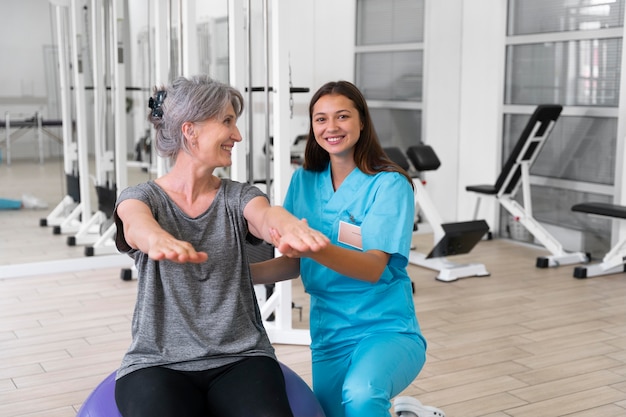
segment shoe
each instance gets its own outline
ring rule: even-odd
[[[44,209],[48,208],[48,204],[44,201],[30,194],[24,194],[21,200],[24,208],[29,209]]]
[[[412,397],[406,396],[395,397],[394,404],[394,411],[396,416],[409,417],[445,417],[445,413],[441,410],[435,407],[423,405],[420,401]]]

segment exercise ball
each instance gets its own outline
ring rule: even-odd
[[[284,364],[280,363],[281,368],[285,379],[287,393],[291,409],[294,417],[325,417],[325,414],[313,392],[304,380],[292,370]]]
[[[285,380],[287,393],[291,409],[295,417],[326,417],[316,397],[305,381],[292,370],[281,362],[280,364]],[[116,372],[113,372],[102,381],[91,393],[81,407],[76,417],[122,417],[116,405],[114,395]]]
[[[114,392],[115,388],[115,382],[116,372],[114,371],[101,382],[88,397],[79,410],[77,417],[122,417],[116,405]]]

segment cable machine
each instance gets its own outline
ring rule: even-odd
[[[186,0],[176,0],[176,4],[171,0],[157,0],[153,2],[148,0],[148,37],[147,42],[149,51],[153,51],[154,55],[148,54],[148,67],[155,70],[149,72],[149,82],[151,86],[169,83],[177,76],[189,72],[190,61],[183,59],[189,55],[186,51],[189,49],[188,35],[182,29],[189,30],[187,16],[193,12]],[[153,147],[153,163],[156,168],[157,177],[164,175],[167,171],[169,161],[157,155]],[[137,278],[137,271],[134,265],[129,268],[123,268],[120,272],[120,278],[127,281]],[[177,27],[176,51],[173,51],[174,45],[173,27]],[[153,130],[150,126],[150,136]],[[156,36],[151,36],[152,32]]]
[[[118,191],[127,186],[126,100],[126,84],[124,54],[124,36],[126,0],[90,0],[89,4],[72,0],[68,2],[54,2],[59,50],[59,66],[64,136],[64,157],[68,194],[46,219],[39,220],[42,226],[53,225],[53,234],[70,234],[67,239],[68,246],[93,245],[85,248],[86,256],[118,253],[113,243],[115,228],[111,219]],[[88,129],[86,89],[93,91],[93,129]],[[91,176],[89,162],[89,149],[91,137],[94,145],[95,173]],[[97,211],[91,211],[91,182],[92,178],[98,202]],[[85,75],[91,69],[93,87],[85,87]],[[73,121],[70,109],[70,90],[73,90],[75,121]],[[72,141],[72,132],[68,128],[75,126],[76,140]],[[67,68],[71,68],[72,88],[70,86]],[[79,13],[82,9],[84,18],[83,25],[80,24]],[[68,36],[71,47],[69,53],[66,47]]]
[[[91,16],[93,37],[92,48],[94,83],[94,115],[96,154],[96,191],[98,199],[98,212],[94,215],[105,219],[100,223],[104,226],[91,246],[85,247],[85,255],[108,254],[117,253],[114,243],[116,228],[112,220],[113,212],[118,194],[128,185],[127,174],[127,153],[126,80],[124,54],[124,42],[125,2],[121,0],[91,0]],[[106,80],[104,68],[108,62],[112,101],[111,112],[113,119],[113,147],[107,139]],[[108,57],[99,51],[106,51],[107,41],[106,35],[108,35]],[[102,36],[97,40],[96,37],[100,32]]]
[[[248,151],[245,155],[235,146],[231,174],[234,180],[254,183],[253,143],[254,139],[253,122],[254,92],[262,92],[264,101],[264,145],[266,157],[264,167],[266,192],[272,205],[276,205],[281,203],[286,193],[292,173],[291,160],[291,139],[289,121],[291,93],[308,92],[308,88],[293,88],[290,83],[289,64],[289,53],[286,43],[287,21],[282,14],[288,4],[275,0],[262,0],[263,66],[260,70],[263,76],[263,86],[257,87],[253,86],[252,75],[257,68],[253,65],[252,52],[253,28],[252,21],[252,5],[250,0],[229,0],[230,83],[247,94],[246,133]],[[270,340],[274,343],[297,344],[310,345],[310,335],[308,330],[292,328],[292,286],[290,281],[283,281],[276,284],[271,294],[264,302],[260,302],[260,308]],[[269,127],[273,127],[273,136]]]
[[[72,176],[73,183],[68,186],[68,190],[73,190],[77,182],[79,192],[75,193],[78,197],[78,203],[68,216],[52,229],[54,234],[69,233],[74,233],[87,229],[93,225],[86,220],[92,218],[89,188],[89,177],[88,144],[87,131],[84,63],[83,58],[83,36],[79,28],[78,9],[77,0],[71,0],[69,4],[69,30],[71,50],[71,65],[73,85],[76,138],[75,147],[70,148],[70,152],[76,152],[78,172],[73,171]]]
[[[74,211],[80,202],[79,178],[77,169],[78,161],[78,144],[73,132],[72,102],[70,78],[70,56],[74,55],[72,49],[73,43],[66,42],[70,37],[70,21],[69,12],[70,4],[69,0],[50,0],[53,7],[55,23],[55,41],[57,45],[60,88],[60,95],[62,126],[64,169],[66,181],[66,187],[67,193],[45,218],[40,219],[40,227],[50,226],[58,227],[63,223],[70,213]]]

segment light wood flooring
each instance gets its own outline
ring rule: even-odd
[[[422,330],[429,343],[427,363],[418,378],[402,393],[443,409],[448,417],[549,417],[553,416],[592,417],[626,416],[626,273],[580,280],[572,278],[573,267],[565,266],[547,270],[534,268],[536,256],[547,254],[540,248],[496,239],[480,242],[470,254],[448,259],[457,262],[484,262],[491,276],[479,278],[466,278],[450,283],[436,281],[434,271],[411,265],[409,271],[416,288],[414,300]],[[97,384],[116,368],[129,342],[129,328],[137,282],[120,280],[120,267],[98,267],[92,269],[9,278],[0,276],[0,417],[74,417],[81,404]],[[84,257],[83,247],[67,247],[65,235],[53,235],[49,228],[39,226],[39,221],[48,211],[0,212],[0,265],[32,264],[35,272],[37,262]],[[0,165],[0,196],[18,198],[25,191],[46,199],[52,207],[64,196],[62,168],[58,162],[38,163],[14,161],[13,166]],[[307,346],[276,345],[278,357],[310,383],[310,353]],[[308,302],[299,281],[293,281],[293,302],[303,307],[303,320],[294,309],[293,328],[307,328]],[[417,247],[427,251],[432,244],[430,235],[417,235]]]

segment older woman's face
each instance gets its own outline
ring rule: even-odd
[[[233,163],[231,155],[234,145],[242,140],[240,132],[237,126],[237,116],[232,105],[233,104],[229,104],[225,112],[220,115],[202,122],[194,123],[194,132],[195,136],[190,141],[192,154],[210,166],[221,167],[229,166]]]

